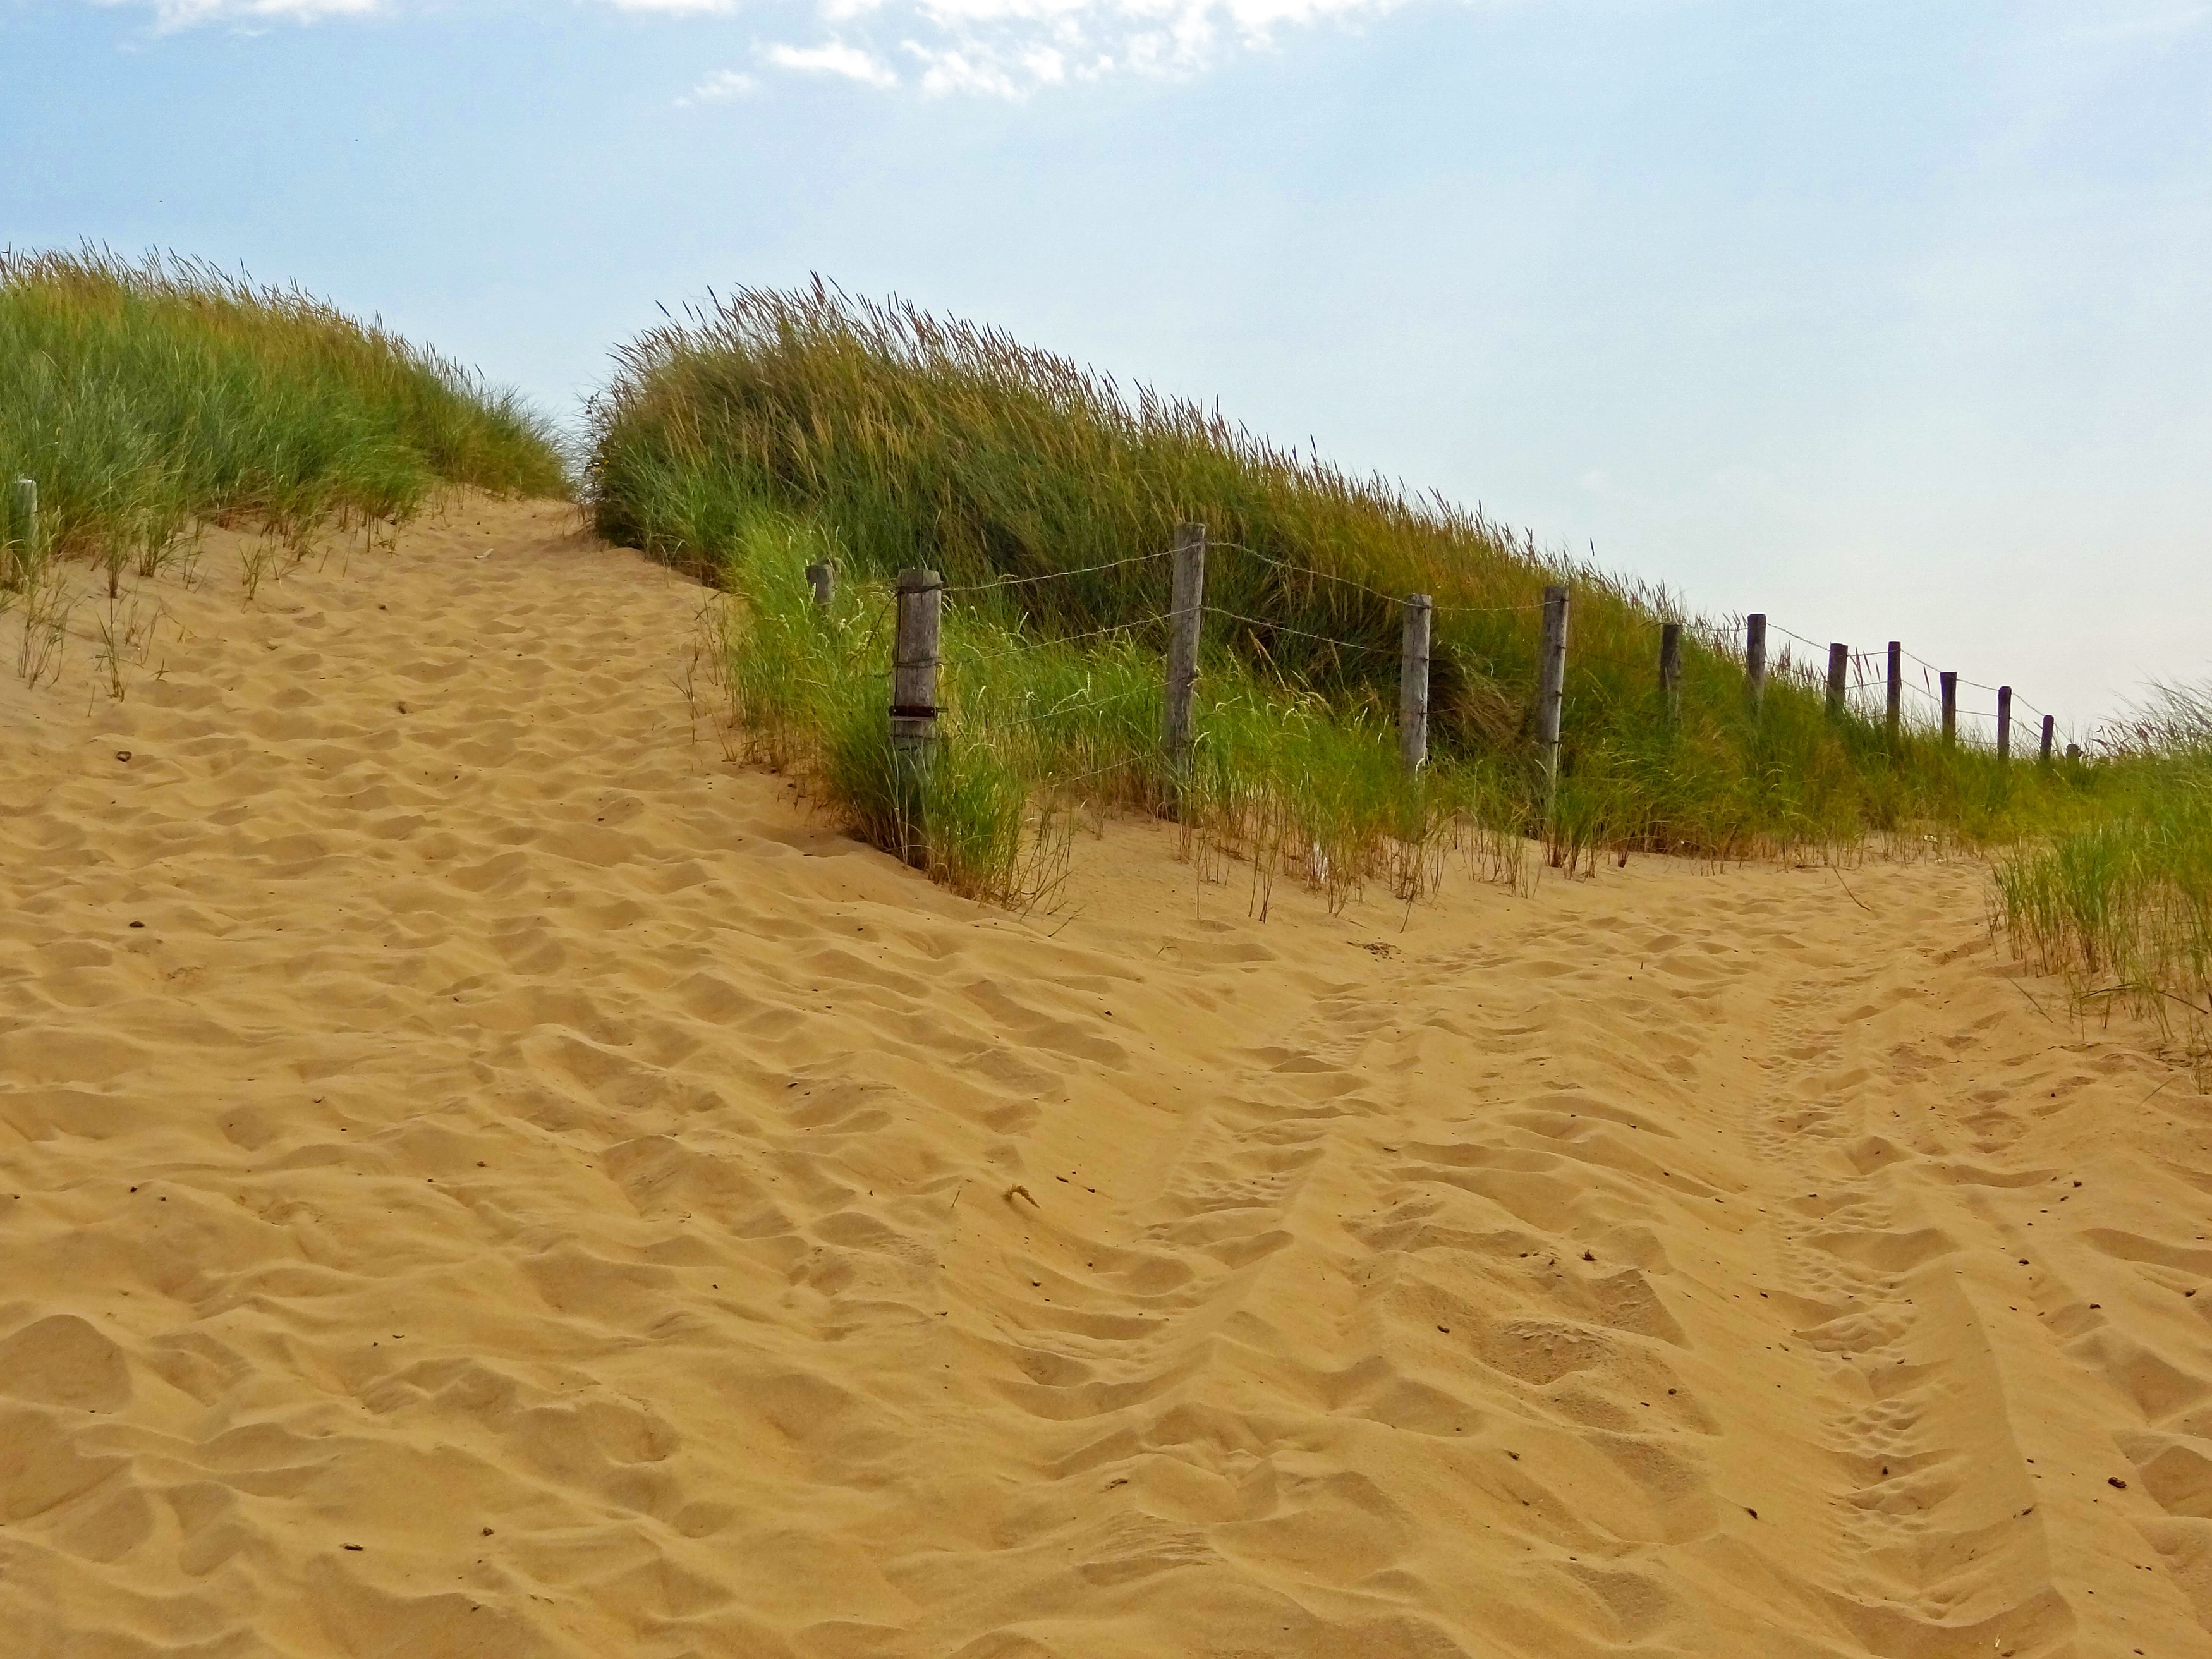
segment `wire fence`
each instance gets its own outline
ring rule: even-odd
[[[1101,708],[1158,695],[1156,688],[1147,686],[1130,689],[1103,696],[1091,696],[1087,692],[1072,695],[1035,714],[995,723],[1018,728],[1059,718],[1075,708]]]
[[[1116,623],[1077,633],[1023,640],[1015,644],[985,652],[963,651],[960,659],[969,663],[988,661],[1012,656],[1031,654],[1043,645],[1067,645],[1133,632],[1170,620],[1170,613],[1163,612],[1130,621]]]
[[[2046,712],[2014,690],[1953,674],[1952,718],[1998,722],[2007,717],[1997,709],[1971,706],[1956,701],[1955,688],[1964,687],[1989,692],[2001,700],[2009,698],[2011,728],[2014,733],[2024,732],[2040,747],[2042,720]],[[1881,691],[1886,705],[1890,683],[1886,654],[1851,651],[1844,690],[1846,702],[1863,704],[1871,692]],[[1767,629],[1821,654],[1820,665],[1798,664],[1784,654],[1771,671],[1786,673],[1809,687],[1824,690],[1829,683],[1826,658],[1835,644],[1825,645],[1768,618]],[[1923,670],[1919,681],[1900,673],[1897,681],[1899,692],[1921,698],[1937,710],[1939,721],[1944,705],[1941,692],[1928,683],[1930,675],[1938,679],[1947,672],[1899,645],[1899,657]],[[2022,709],[2035,718],[2021,720]]]
[[[1327,644],[1348,651],[1390,655],[1399,654],[1396,648],[1379,646],[1368,642],[1352,641],[1322,633],[1294,628],[1280,623],[1231,611],[1218,606],[1209,605],[1203,607],[1204,613],[1267,630],[1273,635],[1297,637]]]
[[[1406,604],[1408,595],[1393,594],[1357,580],[1291,563],[1241,544],[1208,541],[1206,545],[1209,552],[1217,549],[1242,552],[1267,565],[1305,579],[1320,580],[1353,589],[1395,607]],[[1504,614],[1534,612],[1543,610],[1541,600],[1528,603],[1498,605],[1431,605],[1433,615]]]
[[[1152,562],[1170,556],[1172,550],[1162,550],[1150,553],[1132,556],[1077,568],[1024,575],[1002,577],[980,583],[943,586],[940,591],[951,596],[989,592],[1073,578]]]
[[[1869,720],[1903,720],[1909,705],[1916,726],[1941,726],[1948,737],[1964,721],[1996,722],[2005,718],[1997,709],[1959,702],[1959,687],[1991,693],[2011,711],[2007,738],[2024,730],[2032,742],[2040,742],[2043,710],[2014,691],[1953,673],[1948,700],[1936,684],[1948,672],[1898,645],[1885,652],[1839,648],[1763,617],[1758,623],[1787,642],[1760,670],[1767,678],[1794,682]],[[981,581],[937,586],[939,599],[980,601],[992,595],[1146,566],[1195,550],[1198,559],[1224,554],[1246,558],[1299,583],[1324,584],[1358,593],[1403,614],[1411,609],[1411,595],[1394,594],[1359,579],[1298,564],[1243,544],[1201,537],[1182,548],[1162,548],[1062,570],[1006,575]],[[1201,603],[1197,614],[1255,631],[1260,643],[1284,637],[1363,658],[1403,658],[1408,672],[1416,670],[1411,647],[1352,638],[1210,603]],[[949,659],[964,669],[1043,649],[1112,638],[1135,639],[1155,629],[1176,629],[1184,612],[1170,608],[1073,633],[1022,636],[994,649],[957,648]],[[1164,696],[1163,687],[1145,686],[1097,695],[1085,688],[1032,712],[1010,718],[994,714],[988,721],[997,729],[1027,729],[1085,711]],[[1434,617],[1531,614],[1544,611],[1547,600],[1498,605],[1432,604],[1428,608]],[[1571,653],[1571,665],[1659,675],[1658,653],[1649,661],[1586,649]],[[1133,751],[1104,765],[1048,781],[1074,783],[1157,758]],[[1708,648],[1724,656],[1732,649],[1728,635],[1708,623],[1695,629]],[[1404,701],[1426,710],[1428,657],[1417,663],[1423,684]],[[1921,670],[1917,676],[1892,671],[1891,653]],[[1795,646],[1809,654],[1802,661],[1792,653]],[[1753,665],[1747,641],[1746,673]]]

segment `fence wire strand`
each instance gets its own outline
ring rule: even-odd
[[[1203,607],[1206,613],[1267,629],[1274,634],[1291,635],[1330,644],[1347,650],[1395,654],[1396,648],[1343,640],[1334,636],[1296,629],[1279,623],[1247,616],[1210,605]]]
[[[1276,568],[1297,575],[1350,587],[1394,605],[1403,605],[1407,595],[1389,593],[1365,583],[1309,567],[1296,565],[1241,544],[1210,541],[1205,544],[1208,550],[1217,548],[1242,552]],[[1542,601],[1516,605],[1492,606],[1458,605],[1431,605],[1432,614],[1505,614],[1542,610]]]
[[[984,722],[1006,728],[1023,727],[1057,717],[1073,709],[1088,709],[1103,708],[1139,697],[1158,695],[1159,687],[1141,686],[1102,697],[1092,697],[1084,695],[1070,696],[1038,713],[1001,722]]]
[[[939,591],[948,595],[975,593],[1075,577],[1146,562],[1168,556],[1171,550],[1160,550],[1073,569],[1048,572],[1025,576],[1006,576],[980,583],[942,586]]]
[[[1084,772],[1069,775],[1054,775],[1046,780],[1042,787],[1048,788],[1063,787],[1115,771],[1145,763],[1146,756],[1133,750],[1121,759]]]
[[[1208,540],[1204,544],[1206,550],[1219,549],[1241,552],[1273,568],[1310,579],[1327,581],[1353,589],[1392,604],[1402,604],[1404,596],[1390,595],[1364,582],[1309,567],[1295,565],[1242,544]]]
[[[1158,613],[1133,621],[1118,623],[1078,634],[1022,639],[1017,645],[988,652],[945,652],[945,657],[969,663],[988,662],[1018,654],[1025,654],[1052,647],[1074,643],[1132,630],[1168,620],[1170,613]]]

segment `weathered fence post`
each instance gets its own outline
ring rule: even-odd
[[[1948,744],[1954,743],[1956,737],[1957,694],[1958,674],[1954,671],[1940,671],[1939,677],[1941,689],[1942,728],[1942,740]]]
[[[1204,601],[1206,530],[1203,525],[1186,523],[1178,526],[1172,559],[1164,742],[1169,771],[1171,803],[1179,811],[1179,798],[1188,768],[1194,734],[1194,711]]]
[[[1679,621],[1662,623],[1659,659],[1659,685],[1668,717],[1671,720],[1679,716],[1681,669],[1681,647],[1682,625]]]
[[[1885,715],[1887,733],[1893,741],[1898,737],[1900,726],[1903,684],[1901,641],[1892,641],[1887,644],[1887,664],[1886,710]]]
[[[896,633],[890,716],[896,816],[903,860],[916,868],[928,867],[925,790],[937,743],[937,691],[943,586],[937,571],[914,568],[899,573],[896,581]]]
[[[1550,585],[1544,590],[1536,713],[1536,736],[1545,774],[1546,813],[1547,817],[1558,782],[1570,592],[1565,585]]]
[[[2055,716],[2047,714],[2043,716],[2039,757],[2039,764],[2047,764],[2051,758],[2055,729]]]
[[[1433,611],[1430,595],[1418,593],[1408,596],[1404,606],[1401,677],[1400,715],[1402,761],[1408,775],[1417,774],[1425,760],[1427,750],[1431,669],[1431,645]]]
[[[2010,752],[2011,714],[2013,699],[2012,688],[2008,685],[1998,687],[1996,719],[1997,729],[1997,757],[2001,763],[2008,762]]]
[[[1752,613],[1747,617],[1746,655],[1747,691],[1751,708],[1756,712],[1761,704],[1766,674],[1766,646],[1767,618],[1764,613]]]
[[[832,610],[835,592],[835,566],[828,562],[819,562],[807,565],[805,574],[812,589],[814,605],[818,611],[827,612]]]
[[[1832,643],[1830,647],[1826,689],[1826,708],[1832,716],[1839,714],[1844,711],[1850,659],[1850,648],[1845,643]]]
[[[2069,742],[2065,750],[2065,758],[2070,763],[2079,762],[2081,757],[2081,750],[2078,744]]]

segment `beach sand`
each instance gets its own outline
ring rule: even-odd
[[[341,548],[240,599],[237,537],[212,537],[198,588],[149,584],[173,617],[117,703],[78,640],[59,685],[0,687],[0,1651],[33,1656],[2212,1656],[2212,1115],[2136,1030],[2070,1025],[2059,993],[1992,945],[1983,869],[1968,860],[1723,871],[1652,859],[1515,895],[1454,871],[1434,903],[1327,908],[1284,880],[1264,923],[1248,915],[1249,870],[1201,884],[1166,825],[1120,823],[1080,842],[1065,906],[1027,918],[964,903],[808,815],[787,782],[730,760],[691,668],[700,589],[578,533],[568,508],[465,499],[382,551]]]

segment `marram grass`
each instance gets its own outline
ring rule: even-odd
[[[1432,888],[1455,846],[1486,876],[1510,879],[1520,861],[1518,823],[1527,806],[1480,765],[1467,764],[1409,780],[1398,764],[1395,734],[1369,716],[1266,682],[1226,653],[1206,664],[1197,739],[1188,772],[1171,778],[1161,756],[1162,659],[1133,634],[1058,644],[981,607],[947,605],[939,686],[940,735],[927,768],[902,774],[890,746],[885,711],[892,640],[893,593],[881,580],[847,578],[830,611],[817,609],[803,571],[832,550],[821,530],[763,506],[734,527],[720,575],[732,592],[716,643],[717,668],[731,699],[736,732],[754,758],[801,775],[821,800],[878,846],[915,852],[936,878],[976,897],[1021,906],[1048,899],[1059,884],[1072,837],[1112,807],[1171,812],[1202,861],[1236,853],[1249,863],[1255,908],[1264,910],[1276,876],[1288,871],[1341,902],[1376,883],[1409,900]]]
[[[589,499],[601,533],[716,578],[744,568],[763,508],[802,525],[853,582],[882,584],[902,568],[936,568],[956,586],[1041,576],[963,601],[975,617],[1031,647],[997,672],[967,675],[970,703],[996,708],[1038,666],[1036,647],[1072,641],[1062,676],[1124,674],[1133,692],[1163,650],[1169,547],[1179,521],[1202,521],[1209,533],[1204,746],[1254,773],[1211,784],[1221,817],[1270,842],[1271,777],[1301,776],[1297,835],[1390,812],[1427,818],[1471,775],[1489,813],[1517,802],[1517,830],[1547,832],[1556,863],[1640,849],[1711,856],[1831,854],[1880,836],[1902,845],[2003,843],[2065,811],[2089,775],[2081,769],[2002,763],[1972,743],[1948,744],[1916,722],[1893,737],[1865,701],[1832,715],[1812,676],[1780,667],[1756,714],[1748,707],[1733,627],[1692,623],[1678,711],[1663,706],[1656,681],[1660,629],[1680,611],[1668,596],[1540,550],[1473,513],[1274,446],[1201,405],[1137,391],[985,327],[939,319],[906,305],[857,301],[820,283],[802,292],[744,290],[630,342],[592,412]],[[1431,781],[1384,782],[1395,710],[1401,595],[1434,598]],[[1561,777],[1548,815],[1532,738],[1540,593],[1554,580],[1572,589]],[[1031,740],[982,722],[970,736],[1034,783]],[[1135,757],[1158,714],[1115,704]],[[1150,788],[1135,758],[1113,786],[1134,799]],[[1269,732],[1262,753],[1248,738],[1255,719]]]
[[[2078,1008],[2094,1013],[2117,1005],[2148,1018],[2201,1054],[2212,1033],[2212,694],[2201,688],[2165,687],[2147,708],[2107,726],[2095,767],[2100,783],[2094,807],[2001,856],[1996,867],[1998,915],[2016,951],[2067,979]]]
[[[105,564],[111,594],[126,568],[152,574],[200,521],[263,530],[295,546],[335,521],[408,518],[440,486],[465,483],[502,493],[568,494],[563,459],[547,422],[432,351],[353,319],[299,291],[263,287],[195,262],[155,258],[137,263],[92,251],[0,253],[0,510],[6,513],[0,580],[20,589],[49,556],[88,557]],[[23,477],[37,483],[37,522],[17,523],[10,483]]]

